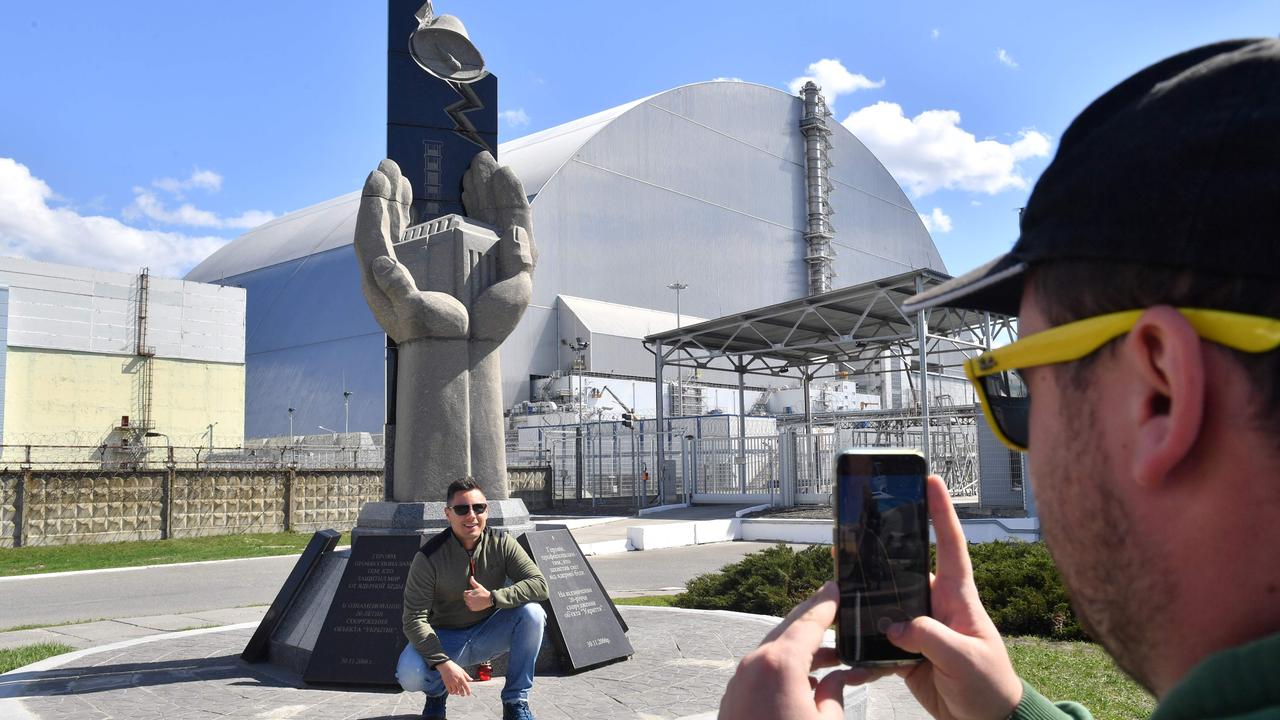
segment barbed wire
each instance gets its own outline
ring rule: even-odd
[[[384,467],[385,451],[381,445],[292,445],[245,447],[210,447],[206,445],[158,445],[7,443],[0,446],[0,469],[133,470],[204,469],[346,469],[379,470]]]

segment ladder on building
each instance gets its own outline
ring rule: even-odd
[[[147,453],[147,436],[153,429],[152,407],[153,403],[154,365],[155,348],[148,344],[149,304],[149,268],[143,267],[138,276],[138,288],[135,298],[135,328],[134,359],[137,382],[135,422],[123,422],[118,429],[121,433],[122,455],[135,466],[143,462]]]

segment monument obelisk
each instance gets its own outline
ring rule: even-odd
[[[389,388],[388,447],[388,502],[365,504],[354,534],[420,533],[443,527],[444,492],[449,483],[467,475],[480,483],[491,502],[489,527],[518,531],[530,528],[524,502],[509,498],[498,347],[516,325],[530,299],[535,258],[530,208],[519,180],[509,169],[498,167],[491,151],[496,142],[496,127],[485,127],[484,116],[496,118],[496,86],[457,17],[436,15],[429,2],[418,9],[406,53],[389,52],[389,79],[414,71],[432,87],[449,91],[432,104],[388,96],[388,158],[368,177],[362,195],[354,240],[366,301],[394,346],[394,390]],[[448,179],[459,169],[459,157],[469,163],[459,182]],[[482,113],[480,126],[471,116]]]

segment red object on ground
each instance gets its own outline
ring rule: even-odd
[[[492,677],[492,665],[489,663],[482,663],[477,666],[477,681],[489,681]]]

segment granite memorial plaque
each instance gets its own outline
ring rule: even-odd
[[[562,671],[570,673],[628,658],[635,652],[625,634],[626,629],[616,608],[568,530],[526,532],[519,541],[541,570],[548,584],[549,598],[543,605],[547,611],[549,632],[562,661]]]
[[[267,659],[270,638],[296,598],[306,581],[325,554],[332,551],[340,535],[336,530],[327,529],[315,532],[242,653],[241,658],[248,662],[257,662]]]
[[[420,535],[365,535],[358,537],[353,546],[337,590],[303,676],[306,683],[329,683],[398,686],[395,676],[397,660],[407,641],[403,634],[401,618],[404,586],[410,565],[420,545]]]

